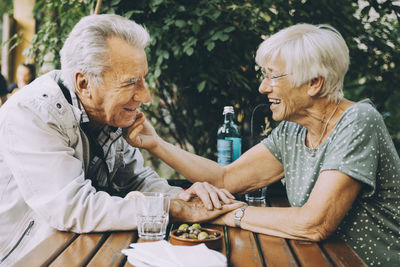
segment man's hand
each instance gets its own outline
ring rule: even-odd
[[[207,210],[204,206],[203,202],[198,198],[193,198],[192,201],[188,202],[179,199],[175,199],[171,200],[170,207],[170,215],[171,221],[187,222],[189,223],[196,222],[200,223],[202,222],[211,220],[221,215],[233,210],[240,208],[244,203],[236,201],[230,204],[223,205],[221,209]]]
[[[123,136],[128,143],[132,146],[135,147],[148,149],[153,147],[157,145],[157,141],[159,138],[156,132],[150,123],[146,120],[145,116],[142,112],[138,112],[134,124],[127,128],[123,128]]]
[[[191,200],[194,197],[199,197],[203,203],[205,207],[209,210],[213,210],[213,208],[221,209],[223,204],[231,204],[235,198],[228,190],[224,189],[220,189],[206,182],[195,182],[190,188],[185,191],[181,192],[177,197],[178,198],[187,201]]]

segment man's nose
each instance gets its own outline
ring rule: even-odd
[[[150,101],[151,99],[149,91],[146,84],[145,80],[143,80],[140,85],[140,88],[134,96],[134,101],[145,103],[151,102]]]
[[[259,92],[262,94],[266,94],[270,92],[272,87],[271,86],[271,82],[267,79],[263,79],[259,87]]]

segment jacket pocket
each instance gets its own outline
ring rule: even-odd
[[[0,263],[1,263],[7,259],[14,251],[19,245],[22,241],[26,235],[28,235],[30,231],[34,224],[34,223],[33,219],[28,225],[21,236],[16,243],[8,253],[1,259]]]

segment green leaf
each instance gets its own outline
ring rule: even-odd
[[[154,71],[154,75],[157,79],[161,74],[161,69],[160,68],[156,68],[155,73]]]
[[[220,40],[224,42],[228,40],[229,38],[229,36],[225,34],[221,34],[219,37]]]
[[[186,22],[182,20],[177,20],[175,23],[175,25],[179,28],[184,28],[182,27],[186,26]]]
[[[207,45],[207,49],[208,51],[212,51],[214,49],[215,45],[215,43],[213,42],[209,42]]]
[[[198,34],[200,30],[200,25],[196,23],[195,22],[192,26],[192,31],[195,33],[193,34]]]
[[[189,56],[193,55],[194,49],[192,47],[188,47],[190,48],[186,49],[186,51],[185,51],[188,56]]]
[[[233,26],[231,26],[224,29],[225,34],[226,33],[229,33],[233,31],[234,29],[235,31],[235,27]]]
[[[204,81],[200,82],[197,86],[198,92],[200,92],[200,93],[204,90],[206,83],[205,79]]]

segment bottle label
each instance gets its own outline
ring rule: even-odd
[[[230,164],[232,161],[233,156],[232,154],[233,142],[232,140],[218,139],[217,142],[218,162],[222,166]]]
[[[225,140],[229,140],[232,141],[232,161],[234,161],[241,156],[241,138],[235,137],[226,137]]]

